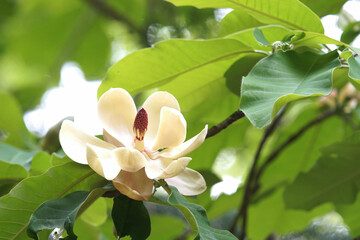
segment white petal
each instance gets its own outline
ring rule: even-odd
[[[66,155],[76,162],[83,164],[87,164],[86,153],[86,145],[88,144],[112,150],[116,147],[109,143],[108,143],[86,133],[82,131],[71,121],[65,120],[62,124],[59,134],[60,143]]]
[[[175,147],[183,143],[186,137],[186,122],[182,114],[177,110],[172,108],[166,107],[162,107],[160,115],[160,121],[158,131],[154,142],[154,146],[151,147],[155,151],[162,148],[167,147]]]
[[[158,178],[162,179],[175,177],[185,170],[186,167],[191,160],[192,159],[188,157],[184,157],[176,160],[172,161],[173,162],[166,167],[168,168],[165,168],[163,174],[161,174]]]
[[[104,129],[103,130],[103,137],[106,142],[110,143],[115,146],[118,147],[125,147],[122,143],[111,135]]]
[[[124,171],[121,171],[118,176],[114,179],[113,180],[113,184],[115,187],[117,189],[123,194],[133,199],[141,201],[142,200],[149,200],[152,194],[153,188],[153,180],[149,179],[146,175],[144,169],[140,169],[138,172],[132,173]]]
[[[203,193],[206,189],[206,183],[204,179],[201,174],[196,171],[192,170],[193,169],[186,168],[183,172],[176,176],[172,178],[165,179],[166,182],[170,185],[174,186],[178,189],[180,193],[184,195],[189,196],[197,195]]]
[[[160,112],[163,107],[168,107],[173,108],[179,111],[180,111],[180,107],[179,104],[174,96],[167,92],[161,91],[154,93],[147,98],[143,105],[143,107],[146,111],[148,115],[148,128],[144,139],[146,147],[147,146],[153,146],[153,142],[157,134],[160,118]]]
[[[87,160],[89,165],[95,172],[104,177],[108,180],[111,180],[115,178],[119,173],[121,169],[115,158],[113,158],[112,151],[107,149],[102,148],[90,145],[87,145]]]
[[[197,135],[185,142],[180,145],[180,146],[168,149],[160,152],[157,156],[160,157],[170,158],[175,159],[179,158],[188,154],[200,146],[204,141],[207,134],[208,126],[206,125],[204,129]]]
[[[129,147],[132,146],[134,137],[133,132],[133,125],[135,117],[137,113],[135,105],[132,98],[128,92],[123,89],[119,88],[112,88],[102,95],[98,103],[98,110],[99,118],[104,128],[107,132],[118,140],[124,145]]]
[[[164,173],[164,169],[171,164],[174,160],[167,158],[161,158],[159,159],[154,159],[156,160],[149,159],[146,166],[145,165],[145,170],[146,174],[150,179],[154,179],[158,177],[162,174]]]
[[[122,148],[118,148],[114,150],[113,149],[112,154],[113,158],[116,159],[117,162],[121,169],[126,171],[129,172],[136,172],[138,171],[146,165],[147,161],[143,154],[139,152],[139,151],[135,149]]]
[[[176,160],[168,159],[164,159],[149,160],[147,166],[146,164],[145,170],[147,175],[150,179],[161,178],[159,179],[171,178],[181,173],[186,167],[191,160],[191,158],[187,157],[183,157],[185,158],[180,158]]]

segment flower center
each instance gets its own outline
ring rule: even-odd
[[[135,135],[134,143],[135,141],[135,148],[139,150],[139,151],[143,151],[144,149],[144,144],[143,140],[146,132],[147,130],[148,122],[148,118],[146,110],[143,108],[139,110],[135,118],[133,126],[133,130]]]

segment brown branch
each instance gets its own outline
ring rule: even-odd
[[[226,128],[231,124],[236,121],[244,117],[245,115],[242,111],[238,110],[237,110],[223,121],[220,123],[214,126],[209,129],[207,134],[206,137],[207,138],[211,137],[217,134]]]
[[[252,184],[255,177],[256,171],[256,166],[260,157],[263,148],[266,142],[271,135],[274,131],[284,114],[287,107],[284,107],[280,113],[276,117],[265,131],[260,143],[258,147],[253,161],[247,181],[245,185],[244,193],[242,201],[238,212],[230,229],[231,232],[234,233],[238,222],[241,217],[243,219],[242,224],[241,234],[239,239],[245,239],[246,234],[247,216],[247,210],[250,200],[252,193]]]
[[[315,125],[318,124],[337,113],[337,109],[332,109],[322,114],[313,120],[308,123],[304,126],[297,132],[290,137],[281,145],[267,158],[263,164],[259,169],[257,172],[255,179],[255,184],[254,186],[256,187],[263,172],[268,166],[268,165],[272,163],[281,152],[292,143],[301,136],[310,128]]]

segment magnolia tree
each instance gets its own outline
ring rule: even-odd
[[[360,158],[360,105],[360,60],[356,37],[360,32],[359,16],[352,15],[342,5],[355,6],[354,2],[343,0],[192,0],[152,0],[16,1],[0,1],[0,31],[3,36],[0,40],[1,113],[0,122],[0,239],[205,239],[231,240],[235,239],[354,239],[360,235]],[[91,103],[82,100],[86,89],[76,90],[76,97],[71,103],[81,102],[81,108],[74,113],[75,118],[62,120],[43,135],[29,131],[23,122],[23,113],[35,108],[45,91],[58,83],[61,66],[70,61],[75,62],[88,79],[103,79],[97,91],[97,106],[93,106],[101,126],[101,135],[84,130],[83,122],[76,120]],[[331,13],[343,33],[337,39],[326,36],[320,18]],[[66,101],[65,97],[56,99],[61,103]],[[92,123],[94,118],[87,118],[85,122]],[[33,125],[43,120],[38,118]]]

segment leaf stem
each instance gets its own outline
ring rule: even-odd
[[[167,195],[171,195],[172,191],[169,187],[167,183],[166,183],[164,179],[159,179],[161,180],[155,181],[169,194]]]

